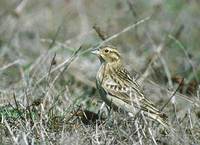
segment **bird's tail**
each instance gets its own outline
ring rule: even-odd
[[[156,121],[162,125],[166,128],[169,128],[169,125],[166,121],[166,116],[164,114],[158,113],[160,114],[155,114],[148,112],[148,114],[147,115],[152,119]]]
[[[158,122],[166,128],[169,128],[169,126],[167,122],[166,121],[167,116],[163,113],[162,113],[156,108],[152,102],[147,99],[144,99],[142,103],[142,107],[141,105],[142,110],[144,110],[145,114],[152,119]]]

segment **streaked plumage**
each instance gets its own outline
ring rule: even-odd
[[[123,109],[133,114],[135,114],[139,111],[143,111],[144,115],[149,117],[154,120],[158,121],[161,124],[166,127],[168,126],[166,122],[165,122],[163,118],[163,114],[159,111],[151,101],[145,97],[142,90],[134,78],[132,78],[128,71],[124,68],[122,63],[120,53],[113,47],[109,46],[105,46],[98,49],[92,51],[99,57],[99,58],[101,62],[101,66],[98,72],[96,77],[97,81],[97,87],[102,98],[108,105],[112,104],[116,107]]]

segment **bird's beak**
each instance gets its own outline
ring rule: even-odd
[[[94,49],[90,52],[93,54],[98,55],[100,54],[99,49],[100,48],[96,49],[98,48]]]

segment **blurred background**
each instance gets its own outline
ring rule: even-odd
[[[200,43],[199,39],[200,33],[200,0],[135,0],[0,0],[0,106],[14,102],[13,95],[17,97],[15,99],[25,106],[37,99],[44,98],[44,108],[51,108],[55,101],[57,101],[55,110],[62,114],[66,108],[75,102],[78,104],[85,104],[91,108],[97,104],[99,100],[95,85],[95,76],[100,64],[98,58],[90,54],[90,49],[103,41],[93,26],[97,26],[107,38],[116,34],[120,35],[105,44],[115,45],[121,53],[126,67],[132,74],[136,72],[140,75],[144,74],[147,69],[148,75],[144,78],[156,83],[157,85],[173,91],[180,83],[184,78],[184,82],[180,88],[179,93],[191,98],[198,96],[198,85],[200,77]],[[119,34],[122,30],[149,16],[150,19],[138,25],[125,33]],[[75,59],[71,61],[73,54],[80,47],[83,49]],[[165,98],[161,91],[158,96],[162,99]],[[59,65],[67,61],[68,63],[57,69]],[[92,103],[87,104],[93,98]],[[150,88],[153,92],[155,88]],[[87,53],[80,53],[83,51]]]

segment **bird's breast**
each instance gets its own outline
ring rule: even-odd
[[[99,83],[100,85],[103,81],[104,76],[105,78],[105,66],[103,65],[101,65],[99,69],[96,77],[98,85]]]
[[[105,70],[105,65],[101,65],[96,77],[96,82],[97,88],[98,90],[100,95],[104,101],[105,101],[107,93],[102,86],[102,84],[105,78],[106,73]]]

